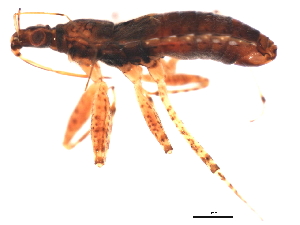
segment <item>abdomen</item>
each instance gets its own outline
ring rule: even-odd
[[[169,13],[148,15],[117,25],[115,33],[115,40],[119,41],[123,47],[123,51],[128,58],[129,62],[137,64],[141,61],[148,61],[153,58],[167,56],[183,59],[209,59],[219,61],[226,64],[235,64],[245,66],[257,66],[265,64],[273,60],[276,56],[276,52],[277,48],[269,38],[263,35],[257,30],[237,20],[227,17],[210,13],[196,12],[173,12]]]

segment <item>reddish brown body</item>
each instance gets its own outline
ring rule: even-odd
[[[88,58],[93,61],[99,60],[109,65],[116,66],[122,66],[129,63],[137,65],[148,63],[153,60],[166,56],[169,56],[180,59],[211,59],[227,64],[233,64],[245,66],[259,66],[267,63],[273,60],[276,56],[277,46],[267,37],[255,29],[237,20],[227,17],[210,13],[196,12],[193,11],[189,12],[174,12],[162,14],[151,14],[132,20],[120,23],[116,25],[108,21],[84,19],[71,21],[66,24],[59,24],[55,28],[35,26],[20,31],[18,42],[23,43],[12,42],[12,49],[19,49],[23,46],[44,47],[49,47],[60,52],[68,54],[75,62],[77,58]],[[14,33],[14,38],[18,35]]]
[[[98,60],[110,65],[116,67],[132,82],[141,111],[150,130],[166,153],[172,153],[173,148],[163,127],[150,95],[158,95],[171,119],[179,131],[197,155],[203,161],[213,174],[217,175],[237,196],[255,212],[255,211],[225,177],[217,164],[204,148],[200,145],[186,128],[172,106],[168,97],[168,93],[198,90],[208,85],[208,79],[196,75],[182,74],[176,73],[176,64],[179,59],[209,59],[228,64],[234,64],[244,66],[258,66],[263,65],[275,59],[277,47],[270,39],[255,29],[237,20],[227,17],[210,13],[196,12],[174,12],[162,14],[151,14],[129,21],[117,24],[107,21],[84,19],[71,21],[65,24],[60,24],[53,28],[46,26],[36,26],[25,29],[19,29],[19,19],[21,14],[40,14],[63,15],[54,13],[20,13],[15,14],[16,31],[11,40],[11,48],[14,54],[26,62],[39,68],[65,75],[90,78],[94,81],[82,96],[69,121],[63,144],[66,148],[70,149],[74,147],[90,133],[91,134],[95,156],[95,163],[99,168],[105,164],[106,156],[109,146],[113,117],[116,110],[114,99],[111,104],[107,92],[114,87],[108,87],[102,76]],[[21,56],[20,49],[24,47],[49,48],[66,54],[81,67],[85,75],[56,70],[43,66]],[[77,142],[72,143],[73,137],[91,116],[91,128]],[[157,91],[152,93],[145,90],[142,81],[155,82],[157,86]],[[177,86],[177,90],[169,91],[166,86]],[[149,75],[143,74],[142,66],[147,68]],[[167,61],[163,60],[163,56],[170,56],[171,60]],[[186,85],[195,85],[185,89],[181,87]]]

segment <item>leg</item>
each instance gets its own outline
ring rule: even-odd
[[[71,141],[74,136],[79,130],[91,115],[91,111],[93,102],[93,99],[97,89],[96,83],[94,83],[84,92],[72,114],[69,120],[67,128],[64,139],[63,144],[67,149],[71,149],[75,147],[79,143],[86,138],[86,137],[91,131],[87,131],[79,140],[72,144]],[[91,64],[92,64],[90,60],[79,60],[78,58],[77,62],[84,72],[86,77],[89,77],[90,73],[94,81],[100,80],[102,75],[100,69],[99,64],[95,64],[91,72]]]
[[[154,107],[154,105],[151,98],[148,96],[146,92],[143,88],[141,83],[142,67],[138,66],[129,65],[128,67],[121,67],[119,68],[131,81],[134,85],[136,93],[140,108],[143,114],[145,120],[150,130],[157,140],[164,148],[165,152],[170,154],[172,151],[172,147],[170,143],[162,125],[159,117]]]
[[[159,59],[146,65],[150,74],[157,84],[158,88],[159,95],[165,107],[168,112],[170,117],[176,126],[179,131],[189,143],[191,147],[200,158],[208,167],[212,173],[216,175],[223,181],[224,181],[229,188],[245,203],[257,214],[256,212],[246,201],[237,191],[232,185],[225,177],[220,170],[219,166],[216,164],[212,158],[187,130],[182,122],[178,117],[169,100],[167,93],[165,80],[165,74],[163,66]]]
[[[115,105],[115,96],[112,104],[110,106],[109,99],[107,93],[109,89],[106,84],[102,79],[99,65],[95,63],[93,67],[91,67],[90,64],[85,64],[81,63],[80,65],[83,70],[89,75],[91,68],[93,69],[91,76],[95,78],[98,77],[98,79],[95,79],[95,83],[91,85],[83,95],[73,113],[69,121],[66,133],[64,142],[64,146],[69,149],[73,147],[80,142],[91,132],[92,139],[94,152],[95,156],[95,164],[100,167],[105,163],[107,151],[109,146],[110,136],[112,126],[112,122],[113,116],[116,110]],[[78,141],[73,144],[70,142],[73,137],[82,126],[86,122],[91,114],[91,131],[87,131]],[[113,93],[114,95],[114,88],[112,88]]]
[[[74,143],[71,143],[71,141],[74,136],[88,119],[90,117],[92,106],[92,101],[97,89],[97,87],[96,83],[94,83],[86,90],[80,99],[69,120],[63,143],[64,147],[68,149],[72,149],[74,147],[86,137],[90,132],[91,131],[87,131],[79,140]]]
[[[112,130],[112,117],[113,117],[111,112],[114,110],[110,107],[109,100],[107,93],[108,92],[108,88],[105,82],[100,81],[96,83],[97,87],[98,87],[93,99],[92,113],[91,124],[91,133],[93,145],[94,155],[95,153],[95,163],[98,167],[102,167],[105,163],[107,152],[109,147],[111,130]]]
[[[80,138],[75,142],[71,144],[71,140],[72,140],[74,136],[88,119],[90,117],[91,113],[92,105],[94,96],[96,92],[97,88],[96,84],[94,83],[86,90],[80,99],[69,120],[66,131],[64,139],[63,144],[65,148],[70,149],[74,148],[77,144],[84,140],[90,133],[90,129]],[[114,99],[110,107],[111,114],[113,119],[116,110],[115,103],[115,96],[114,87],[110,87],[109,89],[112,89]]]
[[[165,60],[161,60],[166,75],[165,78],[165,82],[167,86],[175,86],[182,87],[180,86],[190,85],[188,86],[194,85],[191,87],[184,88],[173,90],[168,90],[168,93],[175,94],[173,93],[187,92],[197,90],[204,88],[208,86],[209,80],[206,78],[197,75],[181,74],[176,74],[176,65],[178,61],[177,59],[171,58],[167,63]],[[143,81],[150,82],[155,82],[151,76],[151,75],[147,74],[142,76]],[[148,92],[148,94],[157,95],[159,95],[158,94],[157,90],[156,92]]]
[[[96,90],[92,100],[91,117],[91,135],[95,157],[95,163],[98,167],[102,167],[105,163],[107,152],[109,147],[111,130],[112,130],[112,122],[113,116],[115,112],[115,100],[111,106],[109,101],[107,84],[103,81],[99,65],[88,60],[84,59],[84,60],[77,61],[82,69],[87,73],[95,83],[96,87]]]

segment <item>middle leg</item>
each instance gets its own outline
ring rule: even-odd
[[[145,120],[150,130],[157,140],[163,147],[165,152],[169,154],[172,153],[172,147],[166,134],[162,125],[159,117],[155,109],[153,102],[151,98],[147,93],[142,86],[141,80],[142,70],[141,66],[129,65],[127,65],[119,68],[134,85],[135,90],[139,105]]]

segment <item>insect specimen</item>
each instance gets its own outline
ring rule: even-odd
[[[117,68],[132,82],[141,111],[150,130],[166,153],[171,153],[173,149],[164,130],[150,95],[158,95],[175,125],[194,151],[209,168],[212,173],[217,175],[233,192],[255,212],[225,177],[218,166],[212,158],[187,130],[182,122],[178,117],[169,100],[167,86],[177,86],[178,90],[173,92],[197,90],[208,85],[208,80],[199,76],[183,74],[176,74],[175,70],[177,60],[200,59],[209,59],[221,62],[225,64],[233,64],[243,66],[261,66],[275,59],[277,47],[268,37],[262,34],[257,30],[233,18],[209,13],[189,11],[185,12],[173,12],[162,14],[150,14],[129,21],[116,24],[108,21],[87,19],[70,20],[67,24],[59,24],[53,28],[41,25],[20,29],[20,14],[45,14],[64,15],[53,13],[23,13],[19,12],[14,17],[16,32],[11,39],[11,46],[12,52],[26,62],[34,66],[61,74],[80,77],[91,78],[94,83],[86,90],[70,118],[64,141],[64,146],[70,149],[91,133],[95,158],[95,164],[100,167],[104,165],[109,145],[113,117],[115,110],[115,102],[110,103],[107,93],[109,89],[103,78],[98,61]],[[36,63],[23,57],[19,51],[23,47],[50,48],[61,53],[67,54],[70,59],[78,64],[84,71],[85,75],[76,74],[54,70]],[[70,143],[73,137],[91,115],[91,129],[75,143]],[[157,92],[151,93],[146,91],[142,85],[142,81],[155,82],[157,86]],[[178,89],[187,84],[196,84],[195,88],[180,90]],[[142,75],[142,65],[148,69],[149,75]],[[168,62],[164,61],[164,55],[173,58]]]

